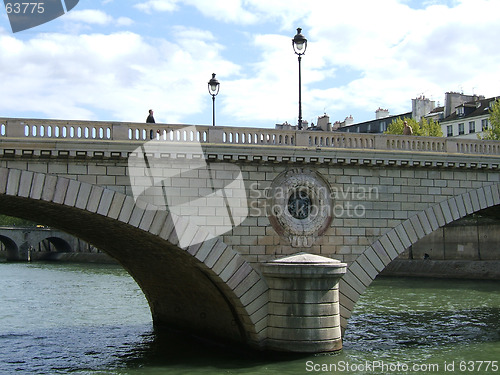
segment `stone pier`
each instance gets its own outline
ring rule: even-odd
[[[314,353],[340,350],[342,346],[339,305],[339,279],[345,274],[347,265],[336,260],[306,253],[299,253],[294,255],[272,261],[263,265],[262,269],[269,286],[268,340],[267,348],[272,350],[294,352],[310,352]]]

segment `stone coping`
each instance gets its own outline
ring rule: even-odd
[[[345,274],[347,268],[347,264],[343,263],[338,260],[303,252],[282,258],[273,260],[261,265],[261,269],[265,276],[271,277],[286,278],[290,277],[299,278],[338,278]]]
[[[295,254],[281,258],[270,261],[269,263],[274,263],[282,265],[288,264],[297,265],[326,265],[330,266],[331,265],[342,266],[340,261],[335,259],[330,258],[317,255],[304,252],[299,253]]]
[[[296,130],[283,130],[263,128],[170,124],[153,124],[120,122],[35,119],[0,118],[0,139],[17,138],[44,140],[91,140],[95,142],[110,141],[148,141],[152,130],[154,136],[160,140],[167,142],[200,143],[243,145],[261,145],[328,148],[340,149],[385,150],[410,151],[416,153],[422,152],[500,155],[500,141],[473,140],[450,137],[429,137],[377,134],[351,133]]]

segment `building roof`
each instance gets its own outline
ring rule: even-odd
[[[444,112],[444,106],[441,106],[437,107],[430,111],[429,114],[440,113],[440,112]]]
[[[481,100],[467,102],[457,107],[455,111],[447,117],[441,120],[440,123],[448,122],[455,121],[453,122],[459,121],[464,119],[473,118],[486,115],[489,115],[490,105],[491,102],[500,99],[500,97],[490,97],[492,98],[480,99]],[[462,113],[458,114],[458,109],[462,107],[463,108]]]
[[[380,133],[386,130],[388,125],[399,118],[406,118],[404,117],[411,118],[412,116],[412,112],[408,112],[402,114],[394,115],[368,121],[354,124],[338,128],[338,129],[334,131],[341,132],[349,132],[372,133]],[[385,125],[385,129],[381,130],[378,126],[383,122]],[[374,128],[370,126],[375,126]]]

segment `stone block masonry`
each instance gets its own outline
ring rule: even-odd
[[[338,281],[346,272],[346,264],[332,259],[304,253],[294,255],[275,260],[262,265],[263,273],[269,283],[268,330],[268,338],[266,344],[269,349],[280,351],[305,352],[326,352],[340,350],[342,346],[339,305]]]
[[[500,143],[417,137],[309,132],[282,132],[266,129],[198,127],[194,130],[172,125],[155,124],[160,133],[154,152],[147,152],[148,130],[144,124],[0,119],[0,204],[5,213],[22,212],[23,216],[44,221],[80,236],[118,259],[140,283],[151,302],[154,321],[205,330],[228,337],[235,336],[255,347],[264,348],[282,339],[297,341],[290,330],[317,324],[305,341],[336,340],[331,321],[324,316],[335,292],[327,292],[324,302],[316,292],[302,293],[299,284],[290,289],[283,279],[267,272],[275,260],[303,252],[348,264],[348,268],[338,283],[340,326],[344,330],[356,301],[370,283],[393,259],[427,235],[460,218],[500,204]],[[282,317],[283,303],[292,305],[300,300],[316,305],[317,318],[287,319]],[[162,168],[139,167],[131,174],[129,160],[142,146],[146,151],[147,163],[162,163]],[[193,142],[201,145],[200,151],[181,150]]]

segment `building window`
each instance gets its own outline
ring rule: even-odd
[[[469,133],[475,133],[476,129],[475,131],[475,121],[470,121],[469,124]]]
[[[452,137],[453,135],[453,127],[452,125],[448,125],[447,128],[447,137]]]
[[[457,107],[456,110],[456,114],[459,116],[463,116],[465,114],[465,110],[463,106],[459,106],[461,107]]]
[[[482,131],[484,131],[488,129],[488,119],[482,119],[481,121]]]
[[[463,135],[464,133],[464,123],[459,123],[458,126],[458,131],[459,135]]]

